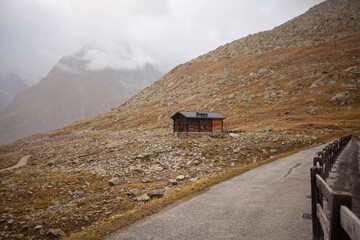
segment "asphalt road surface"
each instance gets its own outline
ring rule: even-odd
[[[160,214],[156,215],[118,232],[107,238],[108,240],[123,239],[231,239],[277,239],[292,239],[312,239],[310,175],[310,167],[315,153],[322,150],[325,144],[275,161],[252,170],[232,179],[212,187],[210,190]]]

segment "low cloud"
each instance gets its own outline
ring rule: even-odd
[[[61,57],[74,54],[85,46],[93,47],[84,57],[89,61],[88,68],[96,70],[108,66],[120,69],[127,69],[141,66],[150,63],[162,71],[167,71],[179,64],[215,49],[219,46],[253,33],[270,29],[302,13],[323,0],[260,0],[256,1],[240,0],[140,0],[104,0],[0,0],[0,72],[14,72],[34,83],[48,73]]]
[[[107,68],[122,70],[128,70],[140,68],[148,64],[153,64],[155,61],[151,57],[146,55],[142,49],[135,47],[122,45],[109,49],[102,50],[96,49],[87,49],[84,53],[82,58],[86,61],[86,68],[90,70],[101,70]]]

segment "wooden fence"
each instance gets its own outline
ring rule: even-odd
[[[312,207],[312,217],[313,239],[338,240],[347,239],[360,240],[360,220],[355,216],[351,210],[352,201],[352,197],[350,193],[337,191],[333,191],[326,182],[326,180],[333,165],[342,151],[351,139],[351,135],[349,135],[339,139],[328,145],[314,157],[313,167],[311,169],[311,185]]]

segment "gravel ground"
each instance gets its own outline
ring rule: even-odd
[[[162,214],[157,215],[124,230],[118,232],[107,238],[108,240],[123,239],[278,239],[312,239],[310,213],[311,215],[310,182],[310,176],[309,171],[314,153],[321,150],[323,145],[284,158],[250,171],[223,183],[216,185],[207,192],[173,208]]]

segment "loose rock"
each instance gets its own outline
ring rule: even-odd
[[[196,177],[194,178],[190,178],[189,181],[191,182],[195,182],[200,178]]]
[[[66,235],[62,229],[58,228],[54,229],[50,229],[47,233],[47,235],[57,237],[64,236]]]
[[[230,133],[229,136],[234,138],[238,138],[239,136],[239,135],[234,133]]]
[[[109,180],[109,184],[110,186],[114,186],[119,184],[121,180],[118,178],[113,178]]]
[[[351,93],[347,92],[341,92],[343,93],[339,93],[332,97],[330,101],[331,102],[333,103],[340,102],[341,104],[342,105],[346,103],[348,104],[349,103],[355,100],[356,98]]]
[[[162,197],[164,194],[162,190],[154,190],[150,192],[149,191],[148,196],[151,198],[158,197]]]
[[[142,179],[143,184],[144,183],[148,183],[151,182],[151,179],[149,178],[146,178]]]
[[[37,225],[34,229],[34,230],[38,230],[43,228],[43,226],[41,225]]]
[[[169,182],[170,185],[177,185],[178,184],[176,180],[174,179],[170,179]]]
[[[136,198],[137,201],[142,202],[146,202],[150,200],[151,199],[148,195],[147,193],[144,194]]]
[[[133,196],[140,196],[141,195],[141,191],[139,189],[135,188],[136,189],[131,189],[128,193],[128,195]]]
[[[264,130],[264,132],[269,132],[274,130],[273,127],[269,126],[270,127],[266,127]]]
[[[180,180],[180,181],[185,179],[185,175],[180,175],[176,177],[176,180]]]
[[[15,234],[11,236],[13,237],[11,238],[14,238],[18,240],[25,238],[24,237],[24,235],[22,234]]]

